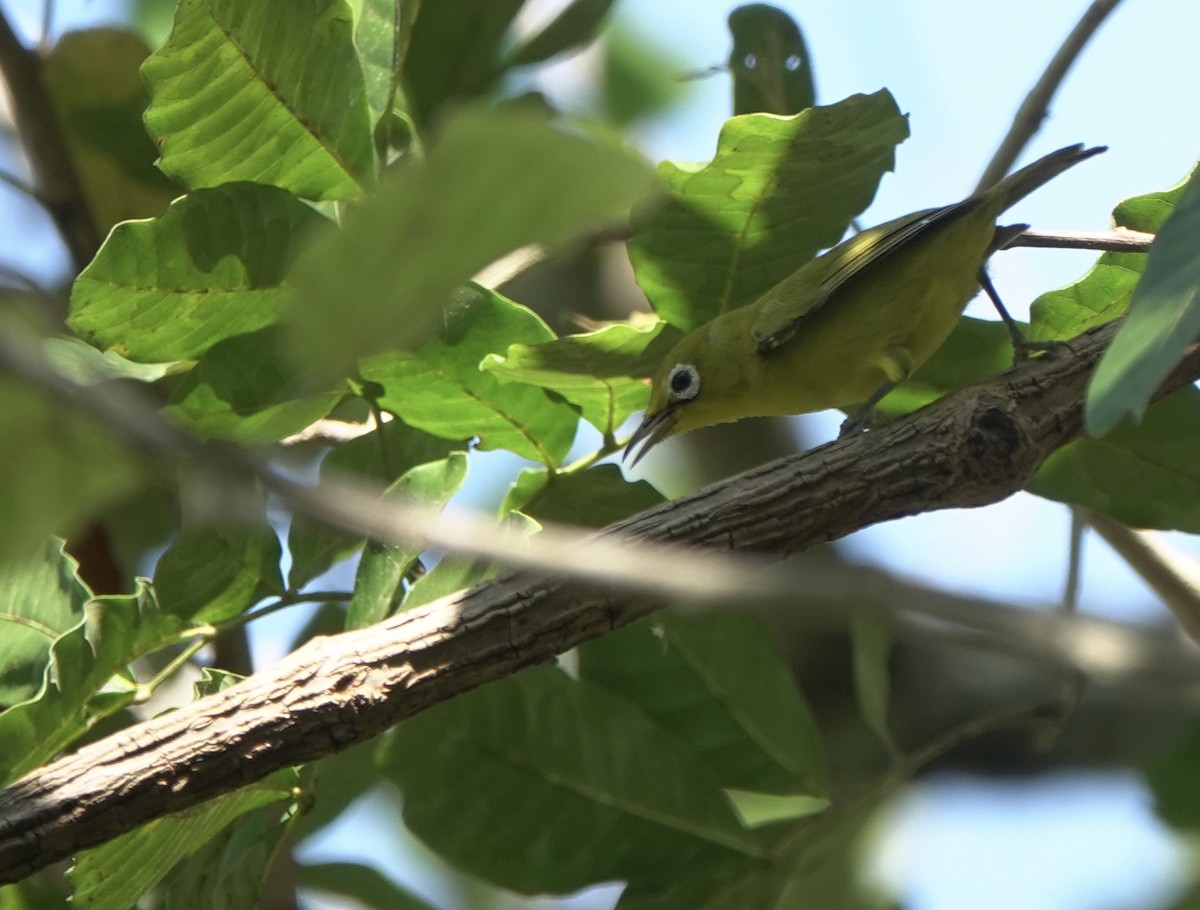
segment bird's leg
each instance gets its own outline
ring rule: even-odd
[[[846,437],[870,428],[886,416],[875,410],[875,406],[887,395],[910,376],[914,369],[913,357],[908,349],[899,345],[889,345],[879,356],[876,363],[885,377],[884,383],[867,399],[850,412],[840,428],[838,439]]]
[[[875,423],[881,415],[875,409],[875,405],[900,384],[890,380],[883,385],[865,401],[856,407],[848,415],[840,427],[838,438],[841,439],[867,430]]]
[[[1034,352],[1050,350],[1055,346],[1055,342],[1046,342],[1032,341],[1026,339],[1020,327],[1010,314],[1000,298],[986,270],[986,266],[981,268],[978,276],[979,284],[991,301],[1001,318],[1009,335],[1014,351],[1014,363],[1026,359]]]

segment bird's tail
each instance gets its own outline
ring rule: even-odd
[[[985,195],[992,198],[1000,197],[1004,200],[1003,209],[1007,209],[1047,182],[1074,165],[1107,150],[1106,146],[1086,148],[1081,144],[1075,144],[1050,153],[1036,161],[1014,172],[999,182],[990,190],[984,191]]]

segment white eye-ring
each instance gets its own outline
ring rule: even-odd
[[[677,363],[670,370],[667,377],[668,400],[672,402],[689,401],[697,397],[701,385],[699,372],[695,366],[689,363]]]

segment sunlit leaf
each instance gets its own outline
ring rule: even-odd
[[[713,161],[702,166],[663,162],[658,171],[671,196],[666,205],[635,209],[634,234],[629,247],[638,282],[659,316],[688,331],[725,311],[750,303],[824,248],[838,242],[852,218],[870,204],[881,176],[893,167],[894,147],[908,135],[907,122],[886,90],[870,95],[856,95],[834,105],[810,108],[791,118],[757,113],[733,118],[722,129]]]
[[[535,345],[512,344],[503,355],[488,355],[482,367],[503,381],[517,381],[539,386],[555,392],[579,408],[582,416],[603,433],[612,433],[634,412],[645,407],[650,391],[644,377],[652,375],[661,360],[679,338],[678,333],[664,322],[657,322],[645,329],[623,324],[609,326],[594,332],[563,337]]]
[[[47,540],[42,554],[0,565],[0,591],[4,592],[0,606],[0,710],[34,697],[43,685],[45,671],[50,661],[52,643],[80,621],[84,604],[90,596],[90,592],[78,577],[76,561],[63,553],[60,540]]]
[[[161,151],[161,169],[193,189],[242,180],[274,185],[311,199],[348,199],[358,197],[373,175],[374,159],[363,77],[353,45],[351,10],[344,0],[308,0],[287,5],[286,14],[272,0],[179,0],[170,40],[146,61],[142,69],[153,99],[144,119]]]
[[[424,548],[417,546],[393,546],[371,542],[367,546],[358,567],[353,596],[349,605],[346,621],[346,628],[357,628],[379,622],[392,613],[402,598],[401,583]],[[401,505],[408,500],[432,507],[443,505],[460,487],[466,476],[468,460],[463,452],[453,452],[444,460],[417,466],[408,471],[389,487],[385,496]]]
[[[475,285],[458,292],[454,307],[447,313],[445,330],[414,352],[388,352],[363,361],[360,374],[384,389],[378,403],[413,426],[448,439],[477,438],[480,449],[506,449],[549,466],[557,466],[567,454],[577,426],[577,412],[539,387],[500,381],[479,366],[487,356],[514,343],[535,344],[553,339],[553,333],[533,311]]]
[[[259,331],[224,339],[207,350],[196,365],[173,390],[166,413],[199,435],[221,437],[249,443],[275,442],[326,416],[345,393],[336,389],[319,395],[303,395],[293,364],[280,353],[278,327],[273,326]]]
[[[372,432],[337,446],[321,463],[321,478],[352,482],[356,479],[383,486],[389,484],[416,465],[443,459],[453,450],[466,448],[461,440],[445,440],[420,431],[399,420],[393,420]],[[340,532],[296,515],[289,528],[288,547],[292,560],[288,582],[296,590],[363,546],[364,539]]]
[[[0,752],[0,782],[6,782],[45,762],[82,736],[95,716],[91,709],[101,690],[135,659],[176,642],[184,624],[179,618],[161,613],[150,589],[142,585],[134,595],[97,597],[89,601],[76,624],[56,638],[50,650],[50,664],[37,696],[0,714],[0,741],[6,745]],[[103,711],[110,714],[132,698],[133,690],[127,686],[116,698],[104,699]]]
[[[260,831],[223,856],[207,848],[214,838],[219,838],[248,813],[292,797],[297,772],[287,768],[249,786],[148,823],[97,848],[81,851],[68,875],[75,889],[72,905],[89,910],[128,910],[182,860],[199,851],[204,851],[202,869],[194,869],[189,886],[191,898],[206,890],[214,898],[202,906],[256,906],[257,891],[250,901],[232,869],[267,833]],[[260,824],[271,817],[260,814],[257,818]],[[174,907],[183,906],[178,900],[167,903]],[[227,846],[230,840],[227,836],[219,847]],[[231,895],[242,895],[231,902]],[[203,879],[195,876],[203,870]]]
[[[116,226],[93,261],[77,278],[71,293],[69,325],[79,335],[102,349],[111,349],[134,361],[150,362],[197,358],[216,342],[274,324],[291,291],[283,282],[293,259],[297,239],[324,219],[284,190],[254,184],[238,183],[192,193],[174,202],[160,217],[149,221],[127,222]]]
[[[217,623],[238,615],[263,597],[282,594],[283,586],[279,565],[281,550],[278,538],[262,514],[255,522],[248,513],[241,524],[187,528],[158,561],[154,575],[154,586],[164,612],[198,622]]]
[[[613,464],[602,464],[583,471],[554,475],[543,469],[527,469],[521,473],[510,489],[501,508],[501,514],[519,511],[538,521],[602,527],[663,502],[665,497],[646,481],[626,482],[620,468]]]

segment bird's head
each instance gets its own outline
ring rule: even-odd
[[[703,327],[681,340],[663,361],[652,381],[650,399],[642,422],[629,441],[624,456],[634,466],[656,444],[669,436],[700,427],[735,419],[744,415],[736,405],[736,393],[739,385],[737,364],[725,363],[720,356],[721,351],[713,347],[708,332]]]

